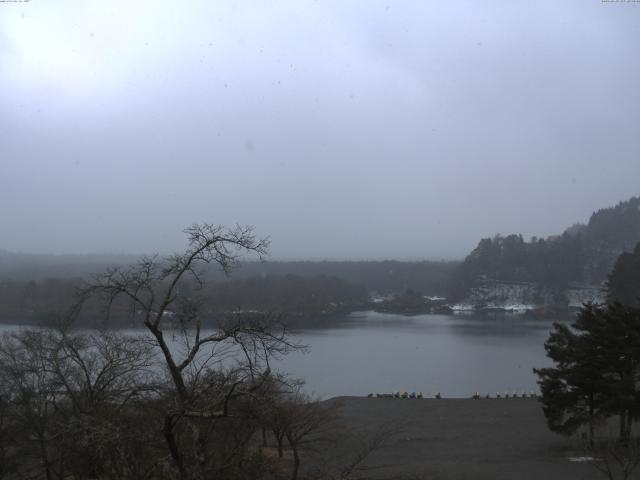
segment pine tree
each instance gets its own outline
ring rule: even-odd
[[[640,306],[640,243],[638,243],[632,253],[622,253],[618,258],[611,272],[608,277],[608,298],[610,302],[619,302],[623,304]]]
[[[533,369],[539,378],[542,396],[543,410],[550,429],[555,432],[568,435],[572,434],[586,424],[589,428],[591,440],[593,440],[594,428],[598,422],[612,416],[618,416],[620,423],[619,440],[628,444],[632,420],[640,418],[640,309],[613,302],[605,307],[585,305],[571,327],[556,323],[545,345],[547,355],[556,363],[553,368]]]

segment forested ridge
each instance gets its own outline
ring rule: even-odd
[[[442,296],[453,302],[465,299],[473,289],[488,282],[525,283],[544,291],[540,303],[567,302],[562,293],[571,285],[589,285],[604,286],[614,264],[621,253],[631,252],[640,240],[640,197],[633,197],[614,206],[595,211],[586,224],[576,224],[566,229],[561,235],[525,240],[521,234],[515,234],[481,239],[477,246],[463,261],[290,261],[242,262],[229,279],[215,269],[205,272],[209,285],[202,301],[209,316],[243,310],[270,311],[298,317],[321,314],[343,313],[364,308],[375,308],[371,303],[371,295],[395,295],[398,300],[386,306],[394,311],[420,311],[425,308],[423,295]],[[29,255],[0,251],[0,319],[4,321],[44,322],[62,315],[73,302],[76,289],[96,273],[108,267],[130,263],[132,255]]]
[[[455,298],[464,298],[473,287],[487,281],[510,282],[527,282],[559,291],[573,284],[603,285],[616,260],[621,253],[631,251],[640,240],[640,197],[633,197],[612,207],[601,209],[593,213],[586,224],[576,224],[568,228],[560,235],[526,240],[519,234],[514,234],[481,239],[476,248],[468,255],[455,274],[452,286],[452,293]]]
[[[394,261],[346,262],[245,262],[228,278],[212,270],[205,273],[209,285],[201,294],[204,311],[210,320],[235,311],[266,311],[285,315],[291,321],[314,322],[303,317],[344,313],[370,307],[370,297],[373,293],[388,294],[399,294],[411,289],[433,295],[445,295],[458,262],[402,262]],[[39,257],[17,256],[18,260],[11,263],[11,269],[0,263],[0,321],[38,323],[51,321],[65,314],[74,302],[77,289],[90,279],[97,269],[120,264],[121,257],[101,258],[97,262],[95,257]],[[99,312],[88,308],[83,315],[82,323],[92,323],[92,316],[99,317]],[[118,306],[115,305],[114,319],[127,317],[125,310],[118,316]],[[4,256],[13,258],[11,253]],[[26,265],[21,271],[20,264]]]

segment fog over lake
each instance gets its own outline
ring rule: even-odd
[[[299,335],[300,340],[310,346],[310,353],[290,355],[279,363],[283,371],[306,379],[306,390],[324,397],[398,391],[419,391],[431,395],[440,390],[444,396],[459,397],[471,396],[474,392],[488,393],[538,390],[532,368],[548,365],[544,350],[544,343],[552,324],[552,320],[529,319],[516,315],[500,315],[496,317],[432,315],[407,316],[369,312],[360,312],[351,315],[341,327],[318,330],[306,330]]]
[[[544,353],[544,342],[554,320],[530,319],[520,315],[426,315],[408,316],[370,312],[358,312],[348,316],[333,327],[298,331],[292,338],[308,346],[308,351],[292,353],[272,364],[273,368],[296,378],[305,379],[305,392],[325,398],[343,395],[361,395],[400,391],[420,391],[432,397],[438,390],[444,397],[469,397],[476,391],[489,394],[538,390],[532,368],[550,365]],[[11,326],[1,326],[0,332],[18,328]],[[137,333],[148,334],[143,330],[133,330]]]
[[[0,114],[1,138],[0,249],[36,253],[121,253],[172,252],[183,247],[182,229],[193,222],[254,224],[259,235],[271,235],[274,259],[459,259],[482,237],[517,231],[526,237],[556,234],[576,221],[586,221],[594,210],[636,194],[640,174],[638,125],[640,64],[637,60],[638,8],[630,2],[401,2],[375,1],[195,2],[142,1],[60,2],[3,2],[0,17]]]

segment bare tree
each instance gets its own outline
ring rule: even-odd
[[[284,400],[283,405],[284,411],[283,416],[289,419],[284,425],[284,432],[288,443],[292,450],[294,463],[291,478],[297,480],[301,462],[301,453],[305,448],[309,450],[315,445],[323,441],[322,435],[330,425],[337,413],[334,407],[312,399],[299,391]]]
[[[147,382],[153,378],[148,369],[151,363],[150,349],[136,338],[114,333],[90,334],[49,329],[33,329],[4,335],[0,340],[0,373],[3,388],[2,401],[3,425],[11,426],[14,433],[11,459],[18,464],[21,476],[37,476],[40,471],[47,479],[65,478],[68,471],[79,479],[90,470],[95,471],[109,463],[97,458],[102,450],[109,450],[106,445],[121,443],[122,437],[114,434],[118,429],[119,415],[130,401],[143,395],[152,386]],[[30,451],[38,452],[38,459],[34,458]],[[117,474],[114,478],[128,478]],[[108,477],[107,472],[101,472],[103,477]]]
[[[113,305],[124,300],[129,306],[131,313],[152,336],[162,358],[171,386],[166,393],[170,401],[165,410],[162,432],[180,479],[203,478],[207,472],[220,467],[220,462],[210,445],[213,428],[210,423],[217,419],[228,419],[234,416],[231,405],[240,398],[255,396],[270,373],[269,359],[299,347],[288,340],[285,327],[279,320],[268,315],[235,315],[220,322],[209,330],[204,329],[201,295],[205,286],[205,266],[215,264],[227,275],[244,255],[251,252],[262,258],[267,252],[269,240],[256,238],[251,227],[228,228],[207,224],[199,224],[186,229],[188,247],[185,252],[164,258],[148,256],[132,267],[109,269],[81,292],[81,302],[98,294],[104,301],[107,320]]]
[[[0,339],[0,450],[4,468],[16,464],[21,478],[145,480],[159,478],[188,480],[299,477],[302,458],[312,452],[333,412],[330,408],[301,394],[300,384],[271,369],[271,360],[303,347],[291,341],[281,319],[267,314],[234,314],[205,325],[206,312],[202,309],[207,265],[215,264],[227,274],[245,253],[265,254],[269,242],[255,238],[250,227],[227,228],[198,224],[186,230],[190,244],[184,254],[144,258],[131,267],[110,269],[83,288],[69,318],[56,328],[39,328],[6,335]],[[105,322],[124,310],[143,327],[142,334],[75,330],[73,321],[87,304],[93,313],[98,303],[102,304]],[[293,457],[293,465],[267,456],[260,445],[267,427],[275,433],[282,454],[285,442]]]
[[[592,466],[606,478],[610,480],[625,480],[629,479],[640,464],[640,439],[636,438],[631,438],[628,442],[624,443],[614,438],[606,437],[593,442],[584,443],[583,448],[586,458]]]
[[[44,353],[46,349],[46,339],[36,331],[26,331],[19,333],[3,336],[0,342],[0,378],[5,389],[5,415],[10,414],[10,420],[21,433],[27,445],[23,445],[23,461],[25,470],[36,469],[42,471],[47,480],[56,478],[56,460],[51,445],[55,437],[53,426],[56,398],[60,385],[58,380],[48,367]]]
[[[15,473],[19,464],[12,453],[16,447],[16,440],[20,433],[12,417],[11,408],[9,402],[10,394],[7,388],[8,385],[4,382],[2,376],[0,376],[0,479],[6,478],[10,475]]]
[[[401,430],[401,427],[395,424],[388,424],[380,427],[373,432],[361,433],[357,436],[357,441],[358,445],[348,460],[342,466],[338,471],[338,476],[330,476],[331,479],[352,480],[359,478],[367,478],[368,475],[362,473],[371,470],[366,465],[366,461],[374,454],[387,446],[395,435]],[[403,477],[393,477],[397,479]]]

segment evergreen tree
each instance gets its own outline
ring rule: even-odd
[[[620,428],[619,439],[625,445],[629,441],[632,421],[640,417],[640,309],[616,303],[602,307],[586,304],[570,328],[556,323],[545,345],[546,353],[555,363],[554,367],[533,370],[539,377],[544,412],[550,429],[555,432],[570,435],[583,425],[588,425],[592,441],[594,428],[598,421],[613,416],[618,416]]]
[[[622,253],[618,258],[611,272],[608,277],[608,296],[610,302],[618,302],[628,305],[640,305],[640,243],[638,243],[632,253]]]
[[[474,250],[468,255],[454,274],[451,285],[453,299],[460,300],[468,296],[473,288],[488,280],[504,282],[526,282],[551,289],[556,292],[563,292],[573,283],[601,284],[605,280],[620,253],[632,249],[640,240],[640,197],[634,197],[613,207],[597,211],[591,217],[587,225],[576,224],[565,230],[562,234],[544,239],[532,238],[530,242],[525,242],[521,235],[496,236],[482,239]],[[635,272],[636,276],[634,295],[638,297],[639,291],[640,260],[628,267],[630,273]],[[623,283],[630,277],[625,273]],[[625,256],[624,261],[630,260]]]
[[[554,329],[545,343],[546,355],[557,364],[554,368],[533,369],[539,378],[544,413],[551,431],[569,436],[583,425],[589,425],[590,441],[593,441],[595,423],[605,415],[602,408],[603,400],[599,380],[595,374],[594,357],[584,336],[577,334],[566,325],[555,323]],[[573,326],[576,331],[580,329],[580,319],[593,314],[593,307],[588,306],[581,314],[577,322]]]

